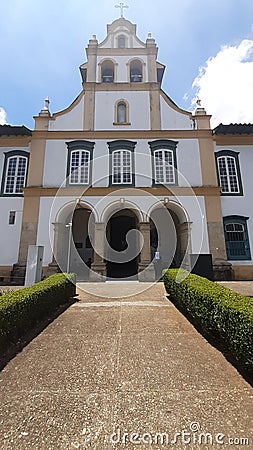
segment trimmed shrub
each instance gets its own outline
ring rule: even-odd
[[[9,345],[16,342],[38,323],[44,319],[60,305],[67,302],[71,296],[75,294],[75,274],[55,274],[29,287],[25,288],[2,295],[0,299],[0,348],[4,346]]]
[[[192,274],[181,269],[170,269],[163,272],[163,278],[166,290],[171,296],[174,302],[193,322],[201,328],[204,334],[214,339],[218,344],[222,344],[240,367],[248,372],[253,372],[253,299],[241,295],[221,285],[210,281],[205,278]]]

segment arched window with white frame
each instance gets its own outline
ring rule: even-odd
[[[127,101],[123,99],[121,99],[117,101],[114,106],[114,125],[130,125],[129,120],[129,105]]]
[[[127,122],[126,117],[126,106],[125,102],[119,102],[117,106],[117,123],[125,123]]]
[[[240,173],[240,169],[239,162],[238,153],[230,150],[224,150],[216,152],[217,169],[219,184],[221,188],[221,193],[224,195],[242,195],[242,183]]]
[[[1,188],[2,195],[9,195],[11,196],[22,195],[26,182],[28,165],[29,157],[29,153],[25,151],[16,150],[5,153],[5,159],[4,168],[2,182],[2,190]]]

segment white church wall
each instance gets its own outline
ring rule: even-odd
[[[197,141],[193,140],[180,140],[177,147],[178,185],[183,187],[190,186],[200,186],[202,183],[200,162]],[[56,187],[65,186],[65,182],[67,171],[67,148],[65,140],[48,140],[46,146],[43,185],[45,187]],[[139,187],[143,186],[147,187],[152,185],[152,164],[151,153],[149,145],[149,140],[145,139],[134,140],[136,144],[134,155],[135,186]],[[108,143],[115,139],[109,139],[107,140],[94,140],[95,143],[92,160],[92,185],[95,187],[107,187],[109,183],[109,154]]]
[[[40,202],[40,206],[38,224],[37,236],[37,240],[36,244],[44,247],[43,261],[43,265],[47,265],[52,261],[53,251],[53,247],[54,227],[52,223],[52,219],[51,210],[55,202],[58,204],[59,200],[52,197],[41,197]]]
[[[0,265],[11,265],[17,262],[19,249],[19,243],[21,230],[22,218],[23,202],[23,198],[13,198],[0,197],[0,208],[1,212],[0,217],[0,228],[1,232],[0,241]],[[12,225],[9,224],[9,215],[10,211],[15,211],[15,223]]]
[[[188,129],[186,130],[192,129],[192,122],[188,115],[179,112],[174,109],[166,102],[162,96],[160,96],[161,119],[162,129],[162,130],[177,129],[183,130]]]
[[[96,92],[95,109],[95,130],[148,130],[150,127],[150,118],[149,93],[145,91],[141,92],[122,91],[118,92]],[[129,119],[130,125],[113,125],[115,118],[114,116],[115,112],[115,102],[121,99],[126,100],[129,104]]]
[[[92,173],[92,187],[107,187],[109,184],[109,153],[108,146],[107,142],[111,140],[108,139],[108,141],[102,140],[97,140],[95,144],[93,155],[92,168],[93,168]]]
[[[201,186],[202,184],[201,166],[200,161],[198,141],[193,139],[184,139],[179,141],[177,148],[177,158],[178,178],[178,182],[179,186]]]
[[[55,115],[54,120],[49,120],[49,131],[53,131],[74,130],[83,130],[84,126],[84,95],[77,104],[71,109],[59,115]]]
[[[67,148],[65,140],[48,140],[46,144],[44,169],[43,187],[60,187],[64,182],[66,178],[67,166]]]
[[[139,140],[136,145],[135,152],[135,185],[139,187],[148,187],[152,186],[152,165],[150,148],[147,140]]]

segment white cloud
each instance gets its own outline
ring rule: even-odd
[[[6,124],[7,117],[6,110],[5,112],[4,108],[0,107],[0,125]]]
[[[196,96],[192,103],[193,105],[197,97],[201,99],[201,104],[206,109],[208,114],[212,114],[212,126],[216,126],[221,122],[225,124],[234,123],[253,123],[253,40],[243,40],[238,46],[223,46],[218,54],[214,57],[209,58],[206,63],[206,66],[199,69],[199,75],[195,79],[192,86],[197,88]]]

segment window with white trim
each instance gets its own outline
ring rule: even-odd
[[[175,182],[174,158],[172,150],[163,149],[159,150],[155,150],[154,152],[154,156],[155,162],[154,160],[155,168],[155,183],[162,184],[170,184],[170,183],[174,184]]]
[[[24,151],[12,151],[5,154],[5,161],[3,177],[2,182],[2,194],[15,196],[16,195],[22,195],[26,182],[29,154]]]
[[[238,157],[238,153],[228,150],[224,150],[216,153],[217,167],[218,176],[219,184],[221,188],[221,193],[225,195],[242,195],[242,185],[240,173],[240,169]]]
[[[131,184],[132,182],[132,158],[131,151],[121,149],[123,150],[117,150],[113,151],[112,156],[112,184]]]
[[[88,184],[89,182],[89,178],[90,156],[90,152],[86,150],[73,150],[72,152],[71,150],[70,169],[69,184]]]
[[[162,184],[172,184],[174,185],[178,183],[177,176],[177,172],[176,149],[178,142],[169,140],[156,140],[158,141],[149,142],[153,158],[152,157],[153,175],[153,185]]]
[[[135,184],[134,163],[134,151],[136,143],[131,141],[125,140],[115,140],[117,141],[108,142],[109,151],[110,155],[110,169],[109,182],[110,186],[118,185],[122,185],[124,186],[129,185],[133,186]]]
[[[87,185],[90,183],[91,175],[91,170],[92,154],[95,143],[83,140],[76,140],[78,141],[67,142],[68,152],[67,177],[67,184],[71,186],[76,185]]]

